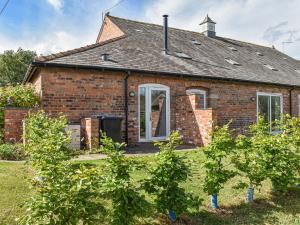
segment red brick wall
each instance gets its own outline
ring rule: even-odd
[[[183,78],[166,76],[138,74],[132,73],[128,80],[129,92],[135,92],[135,97],[128,97],[129,101],[129,119],[128,123],[129,137],[129,142],[137,142],[139,133],[138,114],[138,85],[149,83],[162,84],[170,87],[170,121],[171,131],[180,128],[176,122],[176,102],[177,96],[186,96],[186,89],[200,87],[208,91],[208,106],[212,111],[194,111],[196,117],[205,117],[204,122],[197,121],[194,116],[194,121],[203,127],[211,113],[213,118],[218,118],[218,123],[223,124],[232,119],[232,128],[243,128],[256,121],[256,92],[270,92],[283,94],[283,113],[289,113],[289,88],[267,85],[262,85],[246,83],[230,82],[211,81],[188,78]],[[72,123],[79,123],[81,118],[90,117],[93,115],[100,115],[119,116],[125,118],[124,109],[125,104],[124,99],[124,79],[126,74],[122,72],[105,72],[91,70],[57,69],[43,68],[40,74],[42,78],[42,107],[48,112],[52,114],[65,113]],[[300,90],[293,90],[293,113],[298,116],[298,94],[300,94]],[[124,133],[125,124],[123,119],[122,129]]]
[[[110,17],[105,17],[105,19],[102,26],[97,39],[97,42],[100,43],[116,38],[123,36],[124,34],[120,29],[120,28],[113,23],[109,18]]]
[[[201,145],[201,146],[206,145],[210,142],[210,133],[212,132],[213,124],[217,122],[216,111],[210,108],[208,109],[201,109],[197,108],[197,102],[195,102],[196,95],[191,95],[189,96],[186,95],[182,96],[178,96],[176,100],[176,127],[180,132],[183,137],[184,142],[192,144]]]
[[[99,137],[100,136],[99,129],[100,128],[99,125],[100,125],[99,120],[98,118],[84,118],[82,119],[81,120],[81,132],[83,139],[84,147],[87,149],[99,148]]]
[[[23,121],[28,114],[28,112],[31,110],[27,108],[18,108],[8,107],[4,109],[4,140],[7,144],[7,142],[14,143],[19,142],[22,140],[23,130]]]

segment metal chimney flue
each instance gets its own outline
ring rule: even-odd
[[[168,15],[163,15],[164,25],[163,29],[164,31],[164,51],[166,55],[168,52]]]

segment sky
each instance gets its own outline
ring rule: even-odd
[[[216,22],[216,29],[217,35],[269,46],[273,45],[279,50],[295,58],[300,60],[300,0],[122,0],[117,6],[110,10],[111,15],[136,20],[153,23],[162,24],[162,14],[169,14],[169,26],[201,32],[199,24],[207,14]],[[94,43],[101,26],[103,12],[118,3],[120,0],[10,0],[6,8],[0,16],[0,53],[6,50],[20,48],[34,50],[39,54],[45,55],[79,47]],[[0,12],[4,5],[7,0],[0,0]]]

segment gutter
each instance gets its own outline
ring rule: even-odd
[[[125,143],[128,144],[128,133],[129,135],[128,126],[128,79],[130,75],[130,71],[128,71],[127,70],[126,75],[124,79],[124,87],[125,103],[125,110],[124,108],[125,112]]]
[[[281,84],[269,82],[256,81],[252,81],[240,79],[230,78],[216,77],[212,77],[208,76],[208,74],[197,75],[182,73],[169,72],[155,71],[148,70],[134,69],[127,68],[105,67],[101,66],[79,65],[74,65],[57,63],[37,62],[31,62],[33,63],[29,66],[33,68],[35,67],[48,68],[63,68],[84,69],[88,69],[100,71],[110,71],[127,72],[131,72],[148,74],[152,75],[156,74],[159,75],[172,76],[181,77],[183,76],[196,79],[227,81],[234,82],[238,82],[256,84],[261,84],[272,85],[288,87],[293,88],[297,87],[300,88],[300,85],[295,85]],[[30,80],[32,73],[33,72],[27,71],[31,73],[26,74],[26,75],[24,79],[23,84]]]

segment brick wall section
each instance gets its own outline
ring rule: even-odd
[[[186,95],[182,96],[178,96],[176,100],[176,125],[177,129],[183,137],[184,142],[187,143],[199,145],[201,146],[206,145],[210,142],[210,133],[212,132],[213,124],[217,122],[216,111],[210,108],[208,109],[201,109],[197,108],[198,105],[196,101],[197,96],[193,95],[189,96]]]
[[[4,109],[4,141],[7,143],[14,143],[19,142],[22,140],[23,130],[23,121],[28,114],[31,109],[25,108],[18,108],[8,107]]]
[[[84,148],[89,149],[98,148],[99,146],[99,134],[100,136],[99,129],[100,123],[98,118],[84,118],[82,119],[81,120],[81,132],[83,139]]]
[[[105,17],[105,19],[102,26],[97,39],[97,42],[100,43],[116,38],[123,36],[124,34],[120,29],[120,28],[113,23],[109,18],[110,17]]]
[[[186,95],[186,90],[190,88],[201,88],[208,91],[208,107],[212,109],[212,117],[218,119],[218,124],[221,125],[232,119],[232,127],[243,129],[256,121],[256,92],[282,93],[283,97],[283,113],[289,113],[290,108],[289,101],[290,88],[272,85],[255,84],[235,82],[225,82],[204,80],[189,78],[142,74],[132,73],[128,80],[128,92],[135,92],[135,97],[128,97],[129,102],[128,126],[130,143],[137,143],[139,135],[138,112],[138,89],[139,85],[148,83],[161,84],[170,87],[170,127],[172,131],[180,127],[176,123],[176,102],[177,97]],[[124,79],[126,75],[124,72],[113,72],[89,70],[83,70],[55,68],[44,68],[40,71],[42,86],[42,107],[45,111],[55,115],[61,112],[65,113],[71,122],[75,123],[79,123],[82,118],[91,117],[94,115],[99,115],[116,116],[125,118],[124,107],[125,109],[124,83]],[[299,111],[298,102],[298,94],[300,94],[300,89],[296,89],[292,91],[293,115],[298,115]],[[123,119],[122,130],[124,135],[125,125]],[[200,111],[196,115],[200,116],[201,112],[208,114],[208,112]],[[194,115],[194,122],[197,122]],[[208,115],[202,116],[209,117]]]

